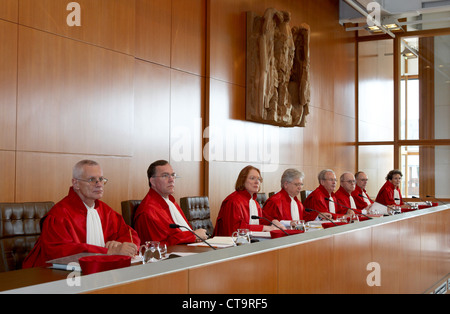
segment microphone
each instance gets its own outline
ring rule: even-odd
[[[305,211],[308,212],[315,212],[319,214],[321,214],[323,213],[319,211],[314,209],[306,208],[305,207]],[[324,216],[320,216],[331,222],[333,225],[338,226],[337,224],[330,219]]]
[[[252,215],[251,218],[254,219],[263,219],[269,222],[269,223],[277,228],[283,232],[287,235],[289,236],[289,235],[286,231],[282,229],[278,226],[276,225],[268,219],[264,217],[260,217],[255,215]]]
[[[411,203],[404,201],[403,200],[404,203],[411,207],[414,207]],[[394,198],[395,201],[403,201],[399,198]],[[396,204],[394,204],[397,206],[400,206]]]
[[[327,198],[325,198],[325,200],[330,201],[334,203],[338,204],[338,205],[351,210],[359,212],[360,215],[364,216],[369,219],[373,219],[369,217],[361,212],[360,210],[348,207],[337,202],[334,202],[334,200]]]
[[[184,228],[193,234],[200,240],[204,243],[208,245],[211,248],[215,250],[217,249],[212,246],[206,241],[196,234],[195,232],[188,228],[187,227],[175,224],[170,224],[169,227],[173,229],[180,228]]]
[[[432,198],[436,200],[444,205],[447,205],[447,203],[442,201],[443,200],[438,199],[434,196],[426,195],[427,198]]]
[[[371,200],[371,199],[362,194],[358,194],[359,197],[362,197],[366,199]]]
[[[417,199],[419,199],[427,205],[430,206],[432,206],[432,202],[426,201],[425,201],[421,198],[416,196],[412,196],[412,198]]]

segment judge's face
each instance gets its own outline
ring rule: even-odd
[[[356,178],[356,183],[360,188],[365,190],[368,182],[368,176],[364,173],[359,173],[358,176],[357,180]]]
[[[402,177],[401,176],[400,174],[395,174],[391,180],[389,180],[395,187],[399,187],[401,182]]]
[[[321,185],[323,185],[326,190],[331,194],[335,189],[336,187],[336,177],[334,173],[332,172],[327,172],[325,175],[325,179],[323,180],[321,180]]]
[[[103,178],[103,173],[101,167],[98,165],[85,165],[81,174],[80,177],[72,179],[73,187],[75,191],[80,197],[84,203],[92,207],[95,201],[103,197],[104,189],[104,182],[99,181]]]
[[[262,179],[259,174],[257,170],[251,169],[253,170],[250,170],[244,185],[245,189],[252,195],[255,193],[259,193],[258,192],[260,188],[261,181]]]
[[[292,197],[294,197],[298,196],[303,187],[303,180],[299,178],[295,178],[297,179],[294,179],[290,182],[284,182],[283,185],[284,190]]]
[[[167,164],[163,166],[156,166],[156,172],[154,176],[150,178],[151,188],[158,192],[161,196],[166,197],[174,193],[175,185],[175,174],[170,164]]]
[[[353,174],[346,173],[348,174],[344,174],[343,181],[340,182],[341,186],[347,191],[345,192],[351,193],[355,190],[356,184],[356,182]]]

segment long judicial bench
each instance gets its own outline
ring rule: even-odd
[[[206,294],[231,294],[354,293],[372,294],[385,293],[427,293],[450,277],[450,205],[442,205],[437,207],[429,208],[387,217],[383,217],[337,227],[230,248],[214,250],[202,247],[202,253],[163,261],[79,277],[79,285],[68,285],[67,277],[70,273],[40,268],[0,274],[0,292],[5,293],[154,293]],[[3,282],[23,276],[36,276],[33,280],[9,286]],[[48,278],[37,284],[44,272],[54,272],[52,281]]]

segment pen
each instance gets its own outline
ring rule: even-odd
[[[134,244],[132,234],[131,229],[129,229],[130,239],[132,241],[130,242]]]

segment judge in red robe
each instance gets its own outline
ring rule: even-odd
[[[376,198],[376,202],[386,206],[393,205],[404,206],[404,205],[399,187],[401,182],[402,176],[401,171],[397,170],[391,170],[386,177],[386,182],[381,188]]]
[[[134,225],[142,242],[149,241],[156,241],[167,244],[169,246],[179,244],[194,243],[199,239],[192,233],[193,232],[203,239],[207,239],[206,229],[198,229],[194,231],[188,222],[184,214],[172,195],[174,192],[176,175],[168,162],[164,160],[159,160],[150,165],[147,172],[150,187],[149,191],[139,206],[135,213],[134,220]],[[184,228],[170,228],[170,224],[176,224]],[[185,230],[189,228],[192,232]]]
[[[311,212],[307,212],[307,209],[312,209],[320,212],[322,216],[324,216],[329,219],[338,217],[336,215],[339,211],[339,206],[335,197],[334,191],[336,186],[336,177],[334,171],[329,169],[320,171],[318,178],[320,185],[307,197],[303,203],[305,210],[305,220],[310,221],[314,220],[318,217],[318,213],[313,211]],[[330,200],[326,200],[327,197]]]
[[[46,266],[46,261],[85,252],[94,253],[135,256],[140,243],[137,233],[126,224],[121,216],[106,204],[99,200],[103,195],[104,184],[108,181],[103,176],[100,166],[95,161],[83,160],[74,167],[73,185],[69,190],[68,195],[54,206],[40,221],[41,229],[41,234],[33,249],[23,262],[23,268]]]
[[[302,204],[297,198],[303,186],[303,182],[304,174],[296,169],[287,169],[283,174],[281,180],[281,191],[271,196],[265,203],[263,209],[263,216],[272,221],[278,221],[285,227],[290,227],[290,221],[297,220],[304,220],[304,209]]]
[[[262,180],[259,169],[252,166],[246,166],[239,174],[235,187],[236,191],[229,195],[222,203],[217,219],[214,231],[214,236],[230,236],[238,229],[248,229],[251,231],[270,231],[275,229],[275,227],[269,226],[265,220],[252,219],[253,214],[260,217],[262,216],[262,211],[260,206],[256,199]]]
[[[352,215],[356,212],[357,213],[361,212],[357,208],[355,202],[351,193],[355,190],[356,182],[355,178],[353,174],[349,172],[346,172],[341,175],[340,180],[340,187],[335,194],[336,199],[339,205],[339,209],[337,213],[345,215]]]
[[[354,191],[352,192],[352,196],[355,202],[357,208],[361,210],[366,209],[374,203],[374,201],[370,199],[370,198],[366,190],[366,186],[368,181],[368,179],[367,175],[363,172],[357,172],[355,175],[356,182],[356,186]]]

